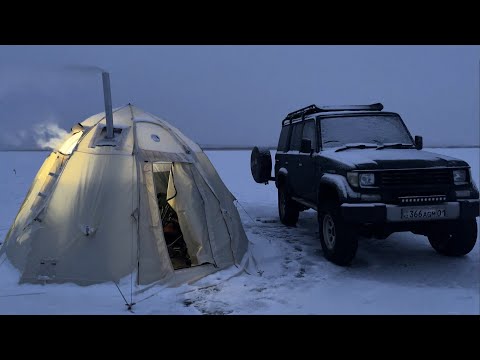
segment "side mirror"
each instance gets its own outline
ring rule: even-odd
[[[415,136],[415,146],[417,150],[422,150],[423,148],[423,137],[421,136]]]
[[[310,139],[306,138],[302,138],[301,142],[301,146],[300,151],[302,153],[306,153],[310,154],[312,151],[312,143]]]

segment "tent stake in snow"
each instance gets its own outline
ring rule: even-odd
[[[104,95],[105,110],[106,118],[107,133],[106,138],[109,139],[113,139],[113,122],[112,107],[111,92],[109,74],[108,72],[102,72],[103,87]]]
[[[132,308],[136,303],[135,304],[132,300],[129,304],[122,292],[118,285],[114,280],[113,282],[117,288],[120,294],[125,302],[126,307],[127,305],[127,310],[133,312],[132,309]]]

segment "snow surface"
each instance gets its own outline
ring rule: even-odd
[[[131,276],[121,280],[120,289],[129,302],[133,289],[134,314],[480,314],[480,246],[478,242],[473,251],[465,257],[451,258],[440,256],[431,248],[426,238],[408,233],[397,233],[384,240],[361,239],[357,255],[351,267],[339,267],[327,261],[323,256],[318,237],[316,213],[311,210],[301,213],[297,228],[287,228],[279,222],[277,212],[277,195],[274,183],[267,186],[256,184],[250,176],[250,151],[208,151],[207,154],[226,184],[239,201],[238,208],[258,264],[258,272],[242,273],[235,267],[215,273],[193,284],[170,288],[155,286],[145,290],[131,285]],[[121,295],[113,283],[82,287],[73,284],[51,285],[18,284],[18,273],[4,257],[0,259],[0,314],[129,314]],[[0,152],[0,204],[0,242],[3,240],[36,173],[48,153],[44,152]],[[473,178],[479,185],[479,149],[429,149],[432,151],[466,160],[471,165]]]

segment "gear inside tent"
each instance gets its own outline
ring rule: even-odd
[[[0,250],[21,273],[20,282],[45,283],[71,282],[84,285],[118,280],[130,274],[136,274],[136,283],[141,285],[176,279],[191,281],[232,265],[239,265],[247,254],[248,242],[232,195],[201,148],[169,123],[130,104],[112,111],[106,91],[106,111],[93,116],[74,126],[64,142],[47,157],[37,174]]]

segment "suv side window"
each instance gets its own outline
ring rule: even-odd
[[[293,127],[291,139],[290,144],[290,150],[300,151],[302,134],[303,126],[304,122],[299,122],[301,123],[294,124]]]
[[[316,150],[316,132],[315,121],[313,120],[308,120],[310,121],[306,121],[304,125],[302,138],[306,138],[311,140],[312,148]]]
[[[277,148],[277,151],[282,151],[284,152],[288,151],[288,143],[291,126],[283,126],[281,132]]]

